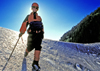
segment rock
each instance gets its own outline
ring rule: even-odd
[[[95,57],[98,55],[95,54],[91,54]]]
[[[80,64],[76,63],[76,68],[80,71],[82,70]]]
[[[71,62],[67,62],[67,65],[72,65],[72,63]]]
[[[99,54],[98,52],[97,57],[100,57],[100,53]]]
[[[96,61],[97,64],[100,65],[100,61]]]

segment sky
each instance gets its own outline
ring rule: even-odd
[[[44,27],[44,32],[45,30],[44,37],[46,39],[59,40],[63,35],[65,33],[70,30],[71,30],[72,27],[76,25],[84,18],[99,7],[100,7],[100,0],[0,0],[0,27],[8,28],[9,29],[19,32],[20,26],[21,28],[22,23],[26,17],[27,15],[31,13],[31,8],[30,10],[32,3],[34,3],[35,2],[39,4],[39,11],[37,12],[39,16],[41,16]],[[27,34],[26,32],[25,34]]]

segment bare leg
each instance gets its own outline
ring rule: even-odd
[[[24,56],[25,58],[28,54],[30,52],[26,49],[28,48],[26,48]]]
[[[41,69],[39,65],[40,53],[42,51],[38,50],[35,50],[34,55],[34,59],[32,65],[33,66],[32,70],[35,70],[33,69],[37,70],[38,69],[40,71],[40,69]]]
[[[34,59],[32,65],[32,67],[35,63],[40,69],[39,63],[38,65],[40,57],[40,52],[42,51],[38,50],[35,50],[34,55]]]
[[[26,47],[26,52],[29,53],[29,52]]]
[[[34,59],[35,61],[39,61],[40,57],[40,55],[41,51],[37,50],[35,50],[34,55]]]

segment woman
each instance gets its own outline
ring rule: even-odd
[[[26,57],[30,51],[32,51],[35,47],[34,57],[32,65],[33,69],[32,67],[32,70],[36,69],[34,70],[40,70],[39,62],[41,49],[42,48],[41,44],[43,37],[44,31],[41,17],[39,16],[38,16],[37,12],[39,8],[39,5],[37,3],[33,3],[31,8],[32,10],[32,11],[29,16],[28,14],[27,16],[22,24],[21,29],[20,27],[20,32],[19,37],[21,37],[25,32],[28,25],[29,25],[29,27],[27,31],[29,35],[28,37],[27,46],[24,57]]]

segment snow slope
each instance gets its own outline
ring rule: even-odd
[[[42,47],[43,47],[41,52],[40,61],[41,71],[100,71],[100,43],[83,44],[77,43],[73,43],[63,42],[55,41],[47,39],[44,39],[42,43]],[[0,27],[0,71],[2,71],[2,69],[4,66],[6,62],[9,57],[9,56],[13,49],[15,44],[16,44],[18,37],[18,35],[19,33],[15,31],[7,29]],[[5,69],[4,71],[21,71],[22,69],[22,65],[24,56],[24,52],[27,45],[26,46],[27,40],[27,39],[26,35],[22,35],[24,36],[24,43],[23,45],[21,38],[19,41],[10,60],[9,60],[8,64]],[[26,71],[31,71],[31,67],[34,55],[34,50],[29,53],[29,54],[26,58],[27,66]]]

